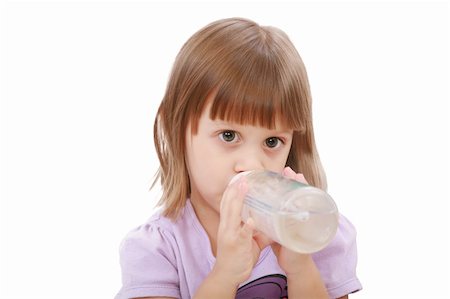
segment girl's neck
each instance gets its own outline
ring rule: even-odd
[[[195,195],[191,195],[190,201],[197,217],[200,223],[206,232],[208,236],[211,246],[212,253],[215,258],[216,252],[217,236],[220,219],[220,214],[207,203],[202,199]]]

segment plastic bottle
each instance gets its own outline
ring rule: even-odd
[[[301,253],[312,253],[323,249],[333,238],[337,230],[339,215],[336,204],[330,196],[322,190],[285,177],[277,173],[264,170],[256,170],[240,173],[233,178],[232,183],[244,174],[249,187],[244,202],[241,219],[245,222],[250,216],[254,220],[256,229],[262,232],[276,242],[293,251]]]

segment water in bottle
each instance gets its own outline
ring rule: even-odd
[[[242,219],[244,223],[249,217],[253,218],[256,228],[278,243],[291,250],[301,253],[313,253],[325,247],[333,238],[337,230],[339,215],[335,202],[327,193],[322,190],[285,177],[277,173],[264,170],[256,170],[241,173],[233,178],[232,182],[245,174],[248,187],[248,191],[245,198],[242,213]]]

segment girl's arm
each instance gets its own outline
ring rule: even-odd
[[[315,264],[310,255],[300,255],[302,256],[298,259],[301,260],[301,265],[297,267],[298,271],[289,273],[286,273],[287,277],[288,293],[288,298],[329,298],[328,293],[321,278],[320,274]]]
[[[211,272],[203,282],[198,289],[194,297],[195,298],[224,298],[222,299],[229,298],[235,298],[238,286],[233,283],[229,281],[224,277],[221,278],[219,272],[215,272],[214,269]]]
[[[244,224],[242,224],[241,215],[244,197],[248,189],[245,178],[241,178],[226,189],[222,198],[220,208],[220,220],[217,235],[217,243],[216,262],[211,272],[199,287],[194,298],[235,298],[239,284],[249,278],[252,270],[259,257],[261,250],[269,244],[269,240],[258,236],[253,236],[254,226],[252,219],[250,219]]]

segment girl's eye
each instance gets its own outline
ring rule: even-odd
[[[271,138],[267,138],[265,141],[266,146],[270,148],[276,148],[283,142],[277,137],[269,137]]]
[[[232,131],[225,131],[221,133],[220,136],[221,139],[226,142],[231,142],[236,141],[236,132]]]

